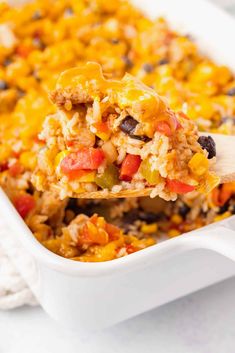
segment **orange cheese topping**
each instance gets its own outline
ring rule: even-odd
[[[82,66],[64,71],[60,76],[57,82],[56,89],[80,89],[87,92],[94,100],[97,99],[99,100],[106,96],[109,96],[110,103],[118,105],[121,109],[130,108],[140,117],[142,121],[147,121],[155,117],[163,111],[167,109],[167,106],[163,99],[153,90],[143,84],[138,80],[128,74],[125,75],[123,79],[119,81],[111,79],[106,79],[103,75],[100,65],[94,62],[89,62]]]

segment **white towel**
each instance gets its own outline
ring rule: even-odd
[[[4,310],[9,309],[15,308],[26,304],[31,305],[36,305],[37,303],[35,298],[23,279],[18,272],[8,257],[0,246],[0,309]]]

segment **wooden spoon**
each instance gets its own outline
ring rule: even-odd
[[[235,136],[218,134],[210,133],[203,133],[199,132],[200,136],[211,136],[215,142],[216,146],[216,162],[214,170],[217,176],[219,176],[221,180],[219,181],[222,183],[235,182]]]
[[[216,146],[216,162],[214,170],[213,170],[220,179],[220,183],[226,183],[235,181],[235,136],[224,135],[220,134],[206,133],[201,133],[200,131],[199,136],[211,136],[215,142]],[[149,196],[153,188],[149,187],[141,190],[137,189],[127,190],[123,190],[119,192],[103,191],[88,192],[79,194],[74,193],[68,196],[72,197],[84,199],[102,199],[121,198],[136,197]],[[58,190],[58,186],[52,185],[53,188]]]

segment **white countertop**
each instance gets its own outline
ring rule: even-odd
[[[25,307],[15,310],[0,313],[0,353],[87,353],[165,353],[235,353],[235,277],[219,284],[198,292],[111,328],[101,332],[81,336],[77,333],[68,331],[60,326],[52,320],[38,307],[33,308]],[[231,4],[235,4],[235,0],[213,0],[230,10]]]
[[[67,331],[52,320],[39,308],[24,308],[0,313],[0,353],[7,353],[106,353],[222,353],[235,353],[235,307],[234,303],[235,293],[235,279],[230,279],[221,283],[142,315],[102,332],[80,336],[75,332]]]

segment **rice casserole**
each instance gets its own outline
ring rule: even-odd
[[[235,80],[233,74],[227,67],[218,65],[201,53],[188,33],[176,33],[162,17],[152,21],[126,1],[107,2],[103,0],[60,1],[38,0],[18,8],[13,8],[4,2],[0,2],[0,183],[35,236],[43,245],[60,256],[80,261],[90,261],[94,262],[112,260],[132,253],[161,241],[225,218],[235,213],[235,183],[230,183],[216,186],[208,195],[192,189],[190,193],[184,193],[174,201],[166,201],[159,198],[134,198],[103,200],[84,200],[74,199],[68,194],[61,199],[60,195],[44,188],[39,192],[35,186],[35,176],[41,155],[47,151],[45,137],[42,132],[45,116],[54,116],[57,107],[50,102],[49,93],[53,91],[61,72],[94,61],[100,64],[105,75],[110,80],[120,80],[127,73],[139,80],[166,99],[171,109],[178,115],[181,111],[191,119],[187,122],[202,131],[226,134],[234,134],[235,94]],[[213,143],[210,138],[203,138],[197,148],[206,150],[206,157],[215,155]],[[175,199],[175,195],[170,195],[168,199]],[[53,100],[58,103],[55,94]],[[69,112],[71,107],[67,106]]]

